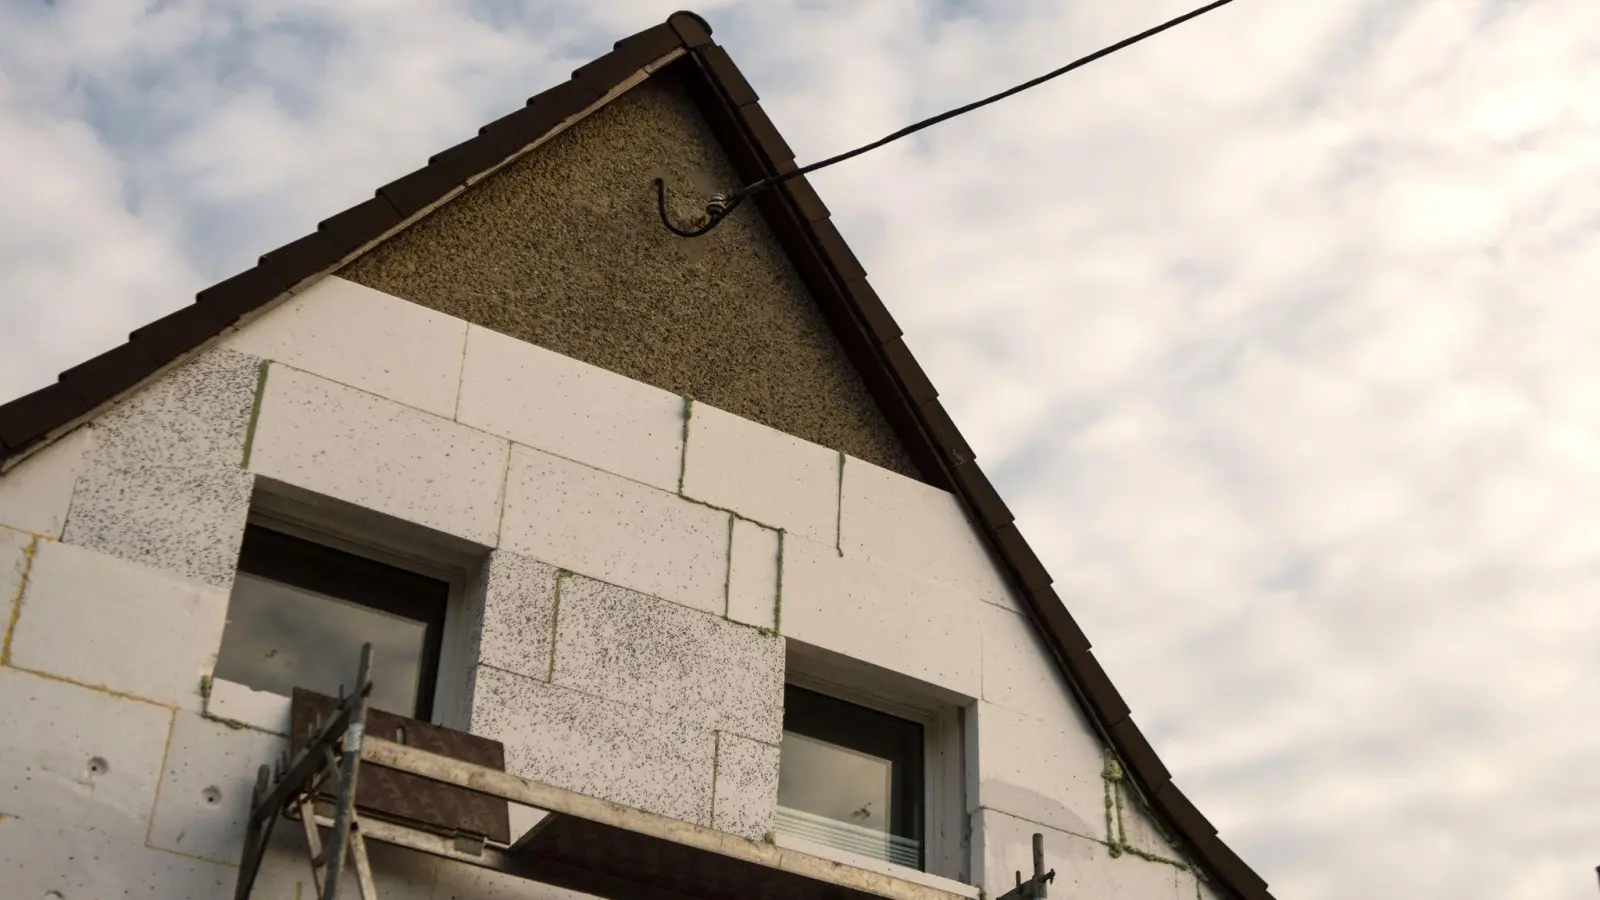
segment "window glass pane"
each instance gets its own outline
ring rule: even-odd
[[[893,761],[792,732],[784,732],[780,749],[780,779],[778,800],[779,806],[810,813],[886,834],[889,830]]]
[[[426,624],[242,571],[236,574],[215,677],[286,696],[297,686],[335,696],[342,683],[348,691],[353,686],[362,643],[373,643],[373,707],[407,716],[415,715],[426,632]]]

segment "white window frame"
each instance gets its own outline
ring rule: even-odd
[[[246,522],[445,582],[449,589],[430,718],[431,724],[466,731],[470,709],[466,682],[475,659],[468,659],[470,636],[474,625],[467,601],[481,576],[489,549],[372,510],[259,477]]]
[[[843,701],[923,724],[924,732],[924,872],[929,875],[965,884],[970,870],[970,822],[966,804],[965,753],[966,702],[933,687],[830,652],[807,646],[790,638],[788,643],[786,682]],[[891,864],[882,864],[898,874],[917,871]]]

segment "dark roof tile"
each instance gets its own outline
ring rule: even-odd
[[[68,385],[57,382],[0,406],[0,443],[4,443],[8,453],[14,453],[27,448],[57,428],[88,412],[89,408]]]
[[[1042,623],[1047,635],[1058,647],[1061,653],[1069,655],[1086,652],[1091,648],[1091,644],[1052,587],[1035,586],[1024,590],[1024,601]]]
[[[951,471],[959,493],[976,512],[981,528],[992,529],[1011,523],[1015,518],[976,462],[970,462],[964,466],[954,467]]]
[[[565,117],[557,114],[561,111],[536,103],[526,106],[496,120],[480,129],[480,135],[493,141],[498,145],[504,156],[509,156],[542,137],[558,124]]]
[[[1221,876],[1238,892],[1243,900],[1270,900],[1266,890],[1268,884],[1215,835],[1203,841],[1198,849],[1216,869]]]
[[[1217,830],[1199,811],[1174,782],[1168,781],[1155,791],[1151,798],[1152,803],[1178,826],[1180,832],[1190,835],[1192,839],[1202,839],[1206,836],[1217,834]]]
[[[1148,792],[1154,792],[1170,781],[1170,774],[1142,732],[1130,716],[1110,728],[1119,757],[1129,769],[1136,773],[1141,786]]]
[[[574,70],[572,80],[580,83],[598,99],[624,81],[654,58],[641,58],[635,53],[614,50]]]
[[[337,244],[346,248],[345,252],[350,252],[387,231],[400,223],[401,218],[392,205],[383,196],[375,196],[320,222],[317,231],[331,235]]]
[[[668,25],[675,31],[682,41],[684,46],[691,49],[703,46],[711,42],[712,30],[706,21],[697,14],[687,11],[680,11],[672,14],[668,20]]]
[[[810,224],[816,240],[823,252],[832,262],[842,281],[847,282],[867,277],[867,272],[845,242],[842,236],[830,219],[816,220]]]
[[[938,392],[926,375],[901,338],[897,337],[882,344],[881,349],[889,365],[913,403],[920,404],[934,400],[938,397]]]
[[[683,40],[669,23],[662,23],[615,42],[613,49],[638,63],[636,67],[641,67],[683,46]]]
[[[348,250],[344,244],[349,235],[316,231],[269,252],[260,257],[259,265],[287,272],[304,272],[307,276],[330,268],[340,261]]]
[[[139,347],[140,351],[150,359],[170,362],[191,351],[221,331],[223,325],[206,306],[197,303],[185,306],[172,313],[136,330],[130,334],[130,341]]]
[[[208,308],[221,324],[231,324],[242,316],[254,311],[286,291],[299,281],[290,271],[278,267],[258,265],[198,292],[197,303]]]
[[[943,453],[949,465],[958,466],[966,464],[974,458],[974,453],[962,436],[949,415],[937,400],[928,400],[918,404],[925,426]]]
[[[846,282],[843,287],[850,300],[854,304],[875,340],[882,345],[901,337],[902,331],[867,280],[863,277]]]
[[[1024,589],[1031,590],[1050,587],[1052,580],[1047,571],[1024,539],[1014,523],[1008,523],[992,529],[990,533],[1009,563]]]
[[[69,386],[84,403],[87,408],[91,409],[119,394],[141,381],[161,367],[162,363],[150,357],[138,343],[124,343],[60,374],[59,381]]]
[[[828,218],[830,213],[828,208],[804,175],[784,182],[778,189],[785,194],[795,205],[802,220],[809,223]]]
[[[765,160],[777,171],[791,171],[795,168],[793,152],[764,110],[758,103],[751,103],[737,108],[736,113]]]
[[[414,171],[379,188],[377,193],[389,202],[402,218],[407,218],[437,201],[461,183],[446,168],[429,165]]]
[[[712,75],[720,85],[729,104],[736,109],[759,101],[759,96],[742,74],[724,48],[714,43],[703,49],[703,56]]]
[[[1083,693],[1092,710],[1108,730],[1131,714],[1126,703],[1090,650],[1078,653],[1070,653],[1064,661],[1069,675]],[[1136,766],[1139,761],[1131,759],[1130,764]]]
[[[478,135],[455,145],[431,157],[428,162],[429,168],[437,169],[452,185],[463,184],[472,176],[498,164],[511,152],[506,143],[493,136]]]

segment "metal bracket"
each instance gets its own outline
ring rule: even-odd
[[[453,837],[453,846],[456,851],[463,854],[474,856],[482,856],[485,848],[486,840],[485,836],[463,831],[457,830]]]
[[[1034,875],[1026,881],[1023,880],[1020,871],[1016,873],[1016,887],[1000,896],[997,900],[1044,900],[1047,896],[1047,884],[1055,878],[1055,870],[1044,872],[1043,849],[1043,835],[1035,832],[1032,836],[1032,850]]]

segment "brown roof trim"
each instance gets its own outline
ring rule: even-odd
[[[316,278],[545,137],[675,51],[687,53],[666,68],[683,80],[743,183],[797,168],[792,152],[760,105],[758,96],[699,15],[679,11],[666,22],[617,42],[613,51],[575,70],[572,79],[531,98],[526,107],[485,126],[477,136],[431,157],[427,166],[378,189],[373,198],[321,222],[316,232],[264,255],[257,266],[200,292],[195,303],[131,333],[129,342],[62,373],[57,383],[0,406],[0,462],[19,455],[174,362],[308,279]],[[928,482],[955,492],[1013,581],[1068,681],[1105,740],[1116,750],[1133,785],[1214,884],[1246,900],[1271,900],[1263,881],[1216,837],[1216,831],[1172,782],[1170,775],[1130,717],[1128,707],[1092,654],[1089,642],[1051,586],[1052,579],[1014,524],[1012,515],[973,459],[973,452],[937,399],[938,393],[904,344],[899,327],[867,281],[866,272],[831,221],[829,210],[803,176],[754,197],[752,203],[777,237],[878,403]]]

